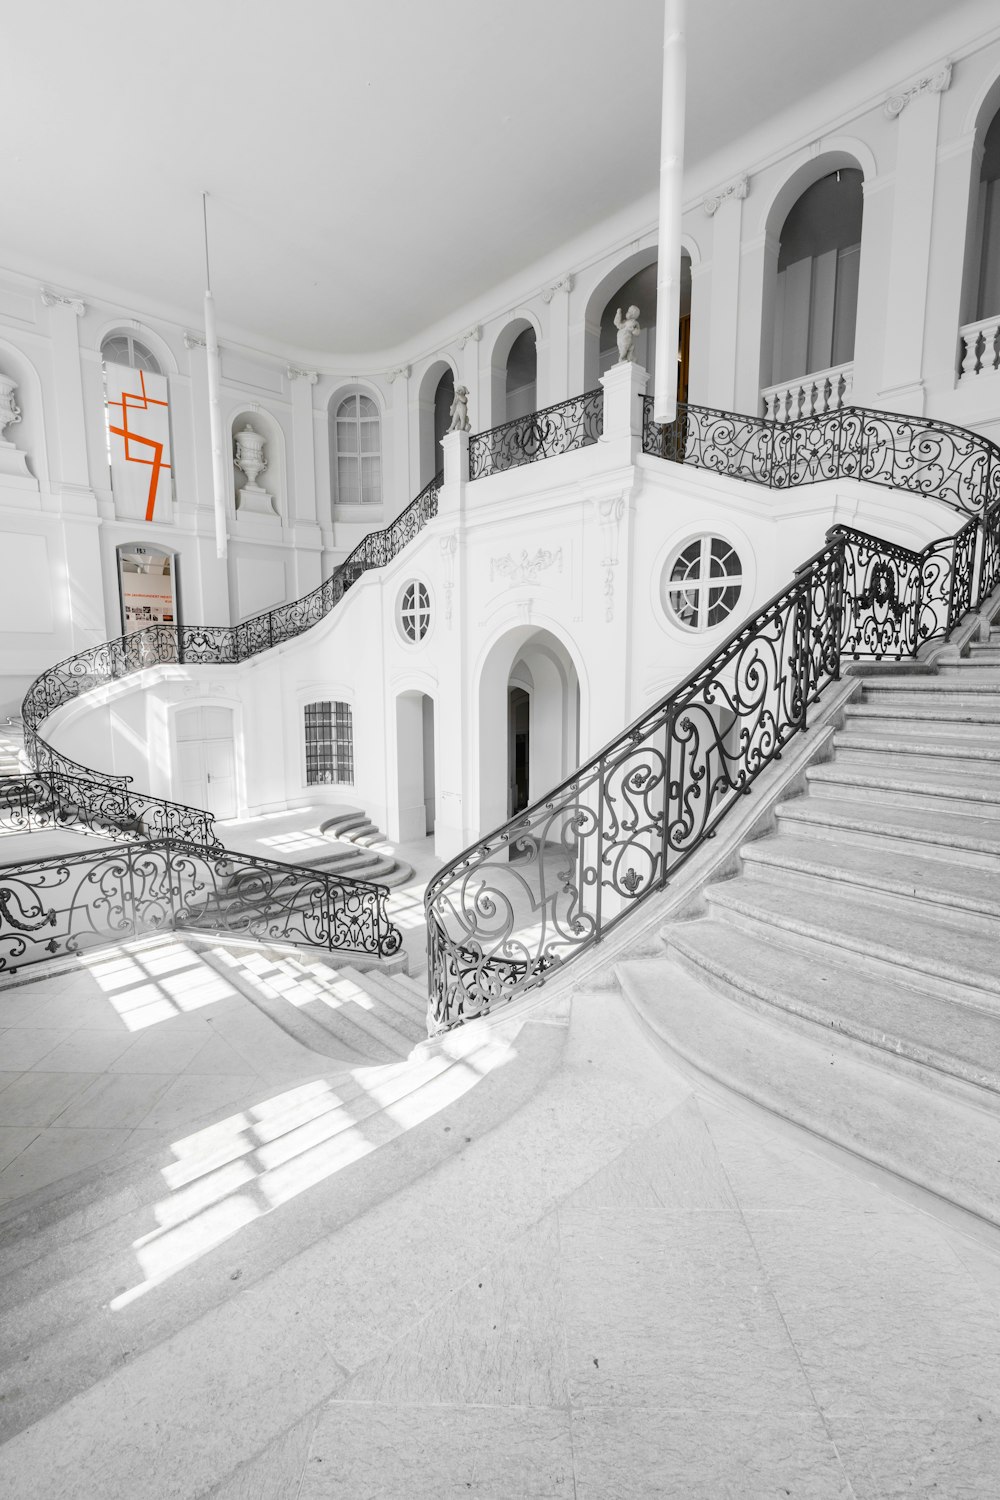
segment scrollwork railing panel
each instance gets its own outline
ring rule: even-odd
[[[469,479],[476,480],[532,462],[570,452],[595,443],[603,432],[603,391],[599,388],[472,436],[469,445]]]

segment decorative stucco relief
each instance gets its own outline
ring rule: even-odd
[[[563,568],[563,553],[561,547],[554,551],[538,548],[532,557],[525,548],[518,559],[509,553],[499,557],[490,557],[490,578],[492,583],[498,577],[507,577],[509,586],[536,581],[540,573],[554,567],[561,573]]]

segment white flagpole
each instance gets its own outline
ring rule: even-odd
[[[676,416],[677,355],[680,297],[680,272],[686,79],[685,0],[664,0],[663,74],[656,323],[657,332],[655,366],[654,419],[658,424],[672,422]]]
[[[227,555],[227,525],[225,468],[220,400],[221,369],[215,319],[215,309],[210,284],[207,213],[207,193],[203,192],[203,211],[206,283],[204,304],[210,429],[213,467],[213,488],[217,557],[223,560]]]

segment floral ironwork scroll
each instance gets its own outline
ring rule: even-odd
[[[529,463],[579,449],[595,443],[603,432],[603,391],[599,388],[472,436],[469,445],[469,478],[475,480]]]

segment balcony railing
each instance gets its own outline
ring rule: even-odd
[[[595,443],[603,432],[603,391],[599,388],[472,436],[469,445],[469,478],[475,480],[529,463],[579,449]]]
[[[761,391],[765,418],[782,423],[826,414],[849,405],[853,388],[854,366],[852,362],[806,375],[796,380],[773,385]]]
[[[959,372],[960,379],[979,374],[996,372],[1000,367],[1000,316],[995,316],[960,328],[961,350]]]

